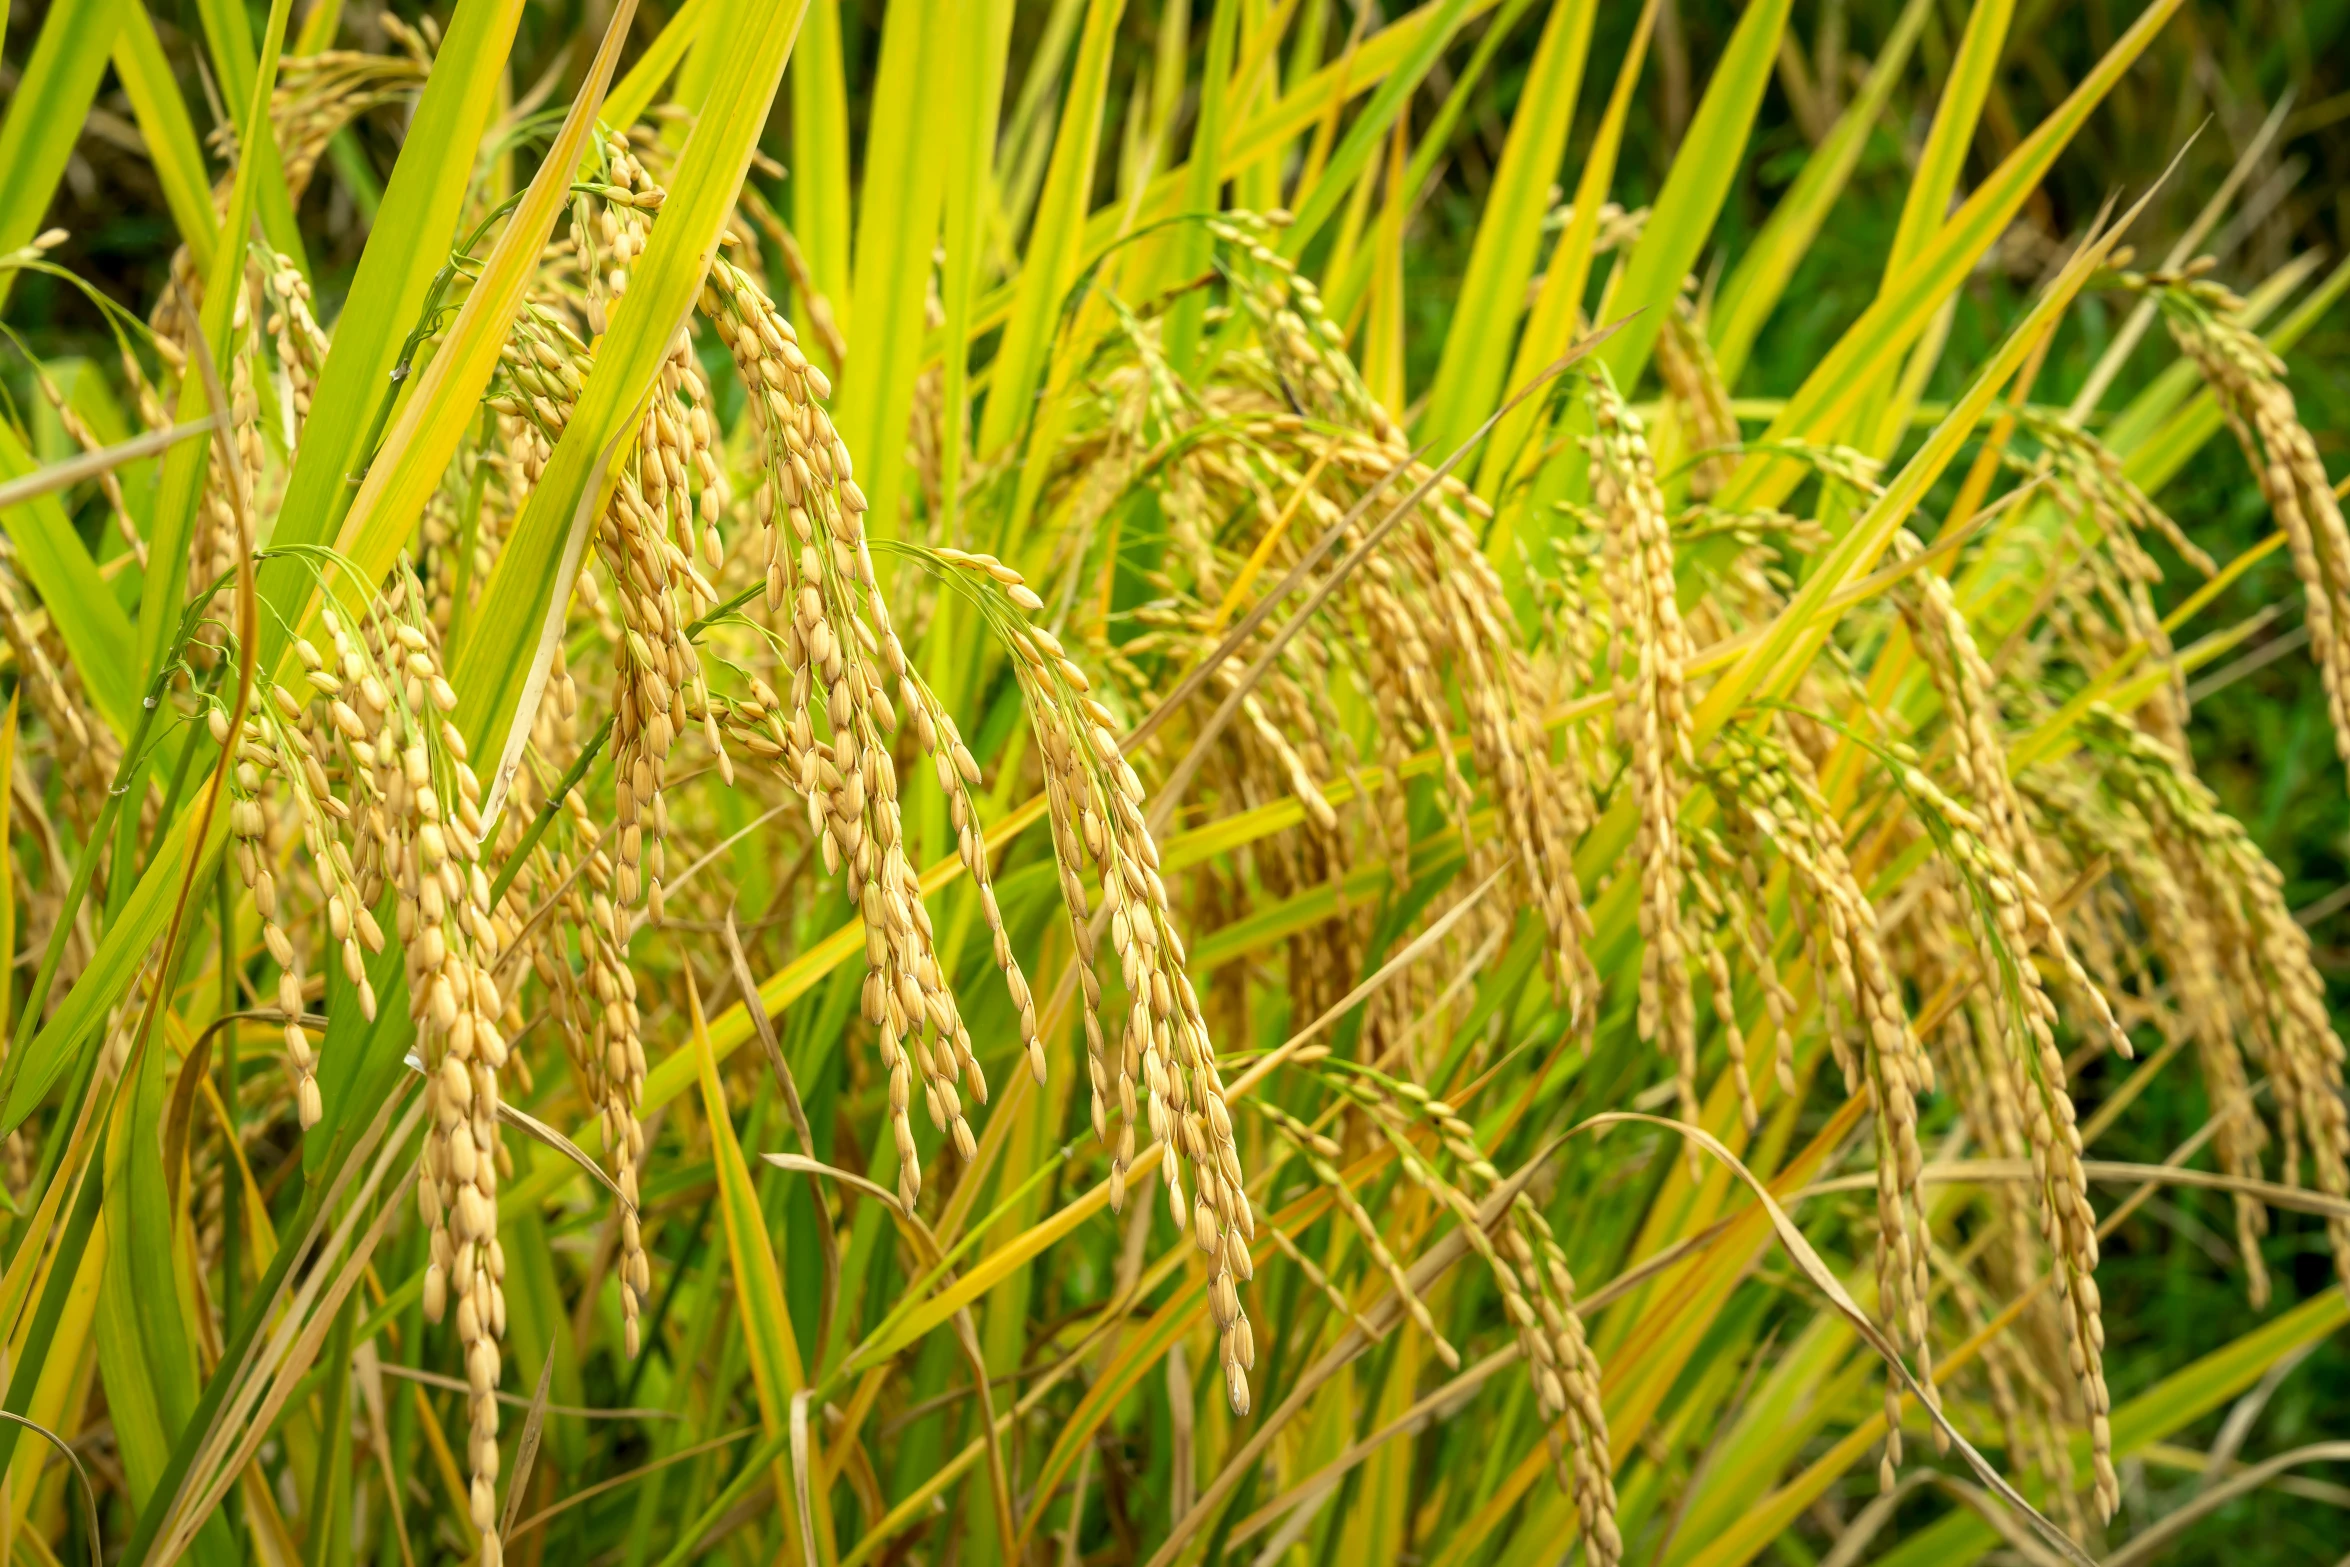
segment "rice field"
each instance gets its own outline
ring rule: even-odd
[[[2334,1561],[2350,1496],[2350,1133],[2335,947],[2350,740],[2345,23],[2335,7],[1956,0],[626,0],[49,2],[0,14],[0,954],[0,1561],[45,1564],[1436,1564],[1453,1567]]]

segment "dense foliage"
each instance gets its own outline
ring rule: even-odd
[[[2331,1561],[2350,1494],[2350,1160],[2336,943],[2350,904],[2350,527],[2344,526],[2350,8],[1970,1],[710,0],[408,6],[51,0],[0,31],[0,633],[0,1025],[1,1558],[210,1562],[1557,1562]]]

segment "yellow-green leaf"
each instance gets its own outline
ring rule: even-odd
[[[16,566],[39,593],[96,710],[118,737],[128,735],[139,698],[139,678],[130,663],[132,632],[129,621],[55,494],[38,496],[0,512],[0,521],[16,550]],[[0,479],[18,479],[38,468],[11,428],[0,422]]]
[[[1984,252],[2006,227],[2098,103],[2157,35],[2181,0],[2154,0],[2059,107],[2013,150],[1814,368],[1755,444],[1830,437],[1842,430],[1869,391],[1925,329],[1944,298],[1961,283]],[[1714,502],[1727,509],[1773,506],[1786,497],[1809,473],[1807,466],[1787,457],[1765,454],[1744,460]]]
[[[1516,350],[1504,390],[1518,388],[1569,350],[1579,331],[1601,208],[1610,189],[1626,125],[1656,19],[1659,0],[1646,0],[1575,188],[1573,216],[1552,253],[1542,285]],[[1541,430],[1545,404],[1532,398],[1507,412],[1489,437],[1478,471],[1477,490],[1490,501],[1498,502],[1514,478],[1533,464],[1534,437]],[[1487,547],[1490,559],[1512,561],[1510,512],[1497,518]]]
[[[687,0],[672,15],[646,50],[611,89],[601,112],[606,123],[620,127],[632,126],[645,112],[689,51],[699,43],[709,22],[719,10],[719,0]]]
[[[460,694],[459,722],[476,758],[501,758],[518,701],[550,647],[541,635],[561,578],[576,565],[582,520],[593,517],[618,476],[613,460],[634,435],[636,421],[677,332],[684,326],[707,276],[721,230],[732,212],[807,1],[786,0],[757,12],[756,25],[739,35],[680,158],[669,193],[597,353],[568,426],[499,556],[460,654],[454,682]],[[466,406],[477,400],[495,362],[506,316],[499,316],[495,337],[479,332],[443,351],[471,356],[473,384]],[[512,283],[516,303],[538,262],[534,252],[516,258]],[[563,182],[573,164],[551,156],[549,163]],[[557,200],[549,199],[544,218],[551,225]],[[459,431],[447,431],[450,453]],[[436,477],[448,452],[429,471]],[[564,185],[546,193],[559,200]]]
[[[1880,48],[1861,87],[1739,259],[1713,301],[1707,328],[1717,367],[1725,385],[1736,387],[1754,340],[1837,201],[1878,123],[1924,26],[1932,0],[1909,0]]]
[[[62,0],[50,6],[0,127],[0,253],[12,252],[28,244],[39,231],[96,95],[115,38],[119,8],[137,0]],[[5,304],[16,273],[0,271],[0,304]]]
[[[1506,360],[1501,350],[1514,328],[1537,257],[1552,186],[1575,115],[1597,0],[1563,0],[1552,8],[1528,70],[1524,89],[1486,199],[1420,433],[1440,453],[1448,453],[1484,420],[1500,400]],[[1398,175],[1405,192],[1414,187]]]
[[[443,51],[426,85],[352,283],[352,297],[371,301],[370,308],[344,312],[337,324],[294,461],[273,544],[321,544],[331,540],[356,494],[354,476],[371,455],[364,448],[382,401],[403,390],[388,380],[451,246],[523,6],[522,0],[461,0],[449,20]],[[309,579],[301,564],[289,559],[263,563],[259,585],[264,598],[289,617],[307,595]],[[430,452],[387,444],[388,467],[426,486],[438,481],[440,466],[423,473]],[[440,415],[462,426],[487,379],[464,396],[449,398]],[[283,641],[272,617],[264,616],[264,656],[273,660]],[[478,329],[502,339],[505,317]],[[368,478],[379,485],[395,475],[371,470]],[[439,450],[441,467],[455,449],[453,440]],[[394,437],[421,427],[403,420]],[[443,374],[437,357],[426,379]]]
[[[876,538],[896,537],[907,466],[902,459],[925,334],[924,309],[941,212],[943,149],[965,128],[957,125],[958,98],[938,84],[951,73],[949,48],[963,0],[900,0],[886,14],[865,159],[863,196],[858,208],[853,296],[862,304],[833,409],[834,424],[856,463],[868,496],[867,527]]]
[[[1792,0],[1751,0],[1715,69],[1605,314],[1631,318],[1598,352],[1598,358],[1626,390],[1636,383],[1676,296],[1714,226],[1724,200],[1743,163],[1744,152],[1776,58]]]
[[[851,203],[847,93],[838,0],[807,0],[804,35],[793,51],[790,71],[793,159],[789,172],[792,216],[814,289],[826,296],[838,326],[845,334],[851,327]]]
[[[710,1130],[721,1226],[725,1234],[734,1292],[764,1428],[772,1436],[786,1429],[791,1399],[807,1385],[777,1263],[765,1230],[763,1212],[728,1111],[698,996],[689,990],[689,1009],[702,1103]],[[785,1510],[792,1508],[793,1487],[778,1464],[775,1488]]]
[[[189,112],[145,6],[134,0],[124,0],[117,5],[123,19],[113,47],[114,65],[148,150],[150,162],[182,239],[198,271],[208,270],[217,236],[217,221],[212,204],[211,181]]]
[[[980,427],[979,450],[984,456],[1002,450],[1024,427],[1049,354],[1064,299],[1082,267],[1086,217],[1109,82],[1110,63],[1125,0],[1090,0],[1052,156],[993,372],[992,386]]]

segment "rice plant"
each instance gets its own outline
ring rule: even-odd
[[[2350,284],[2311,253],[2251,275],[2204,251],[2268,149],[2190,157],[2053,237],[2026,210],[2183,6],[2151,0],[2024,126],[1997,85],[2018,7],[1910,0],[1814,93],[1795,6],[1749,0],[1696,69],[1671,0],[1428,0],[1407,9],[1293,0],[701,0],[564,13],[484,0],[400,15],[197,0],[189,33],[131,0],[56,0],[37,23],[0,127],[0,289],[90,323],[71,366],[14,328],[0,452],[0,690],[5,1182],[0,1557],[31,1562],[1347,1562],[2156,1561],[2213,1508],[2350,1446],[2325,1442],[2244,1468],[2220,1450],[2188,1498],[2124,1481],[2350,1317],[2350,1111],[2324,978],[2279,873],[2194,764],[2193,704],[2272,616],[2215,624],[2226,590],[2282,550],[2341,755],[2350,759],[2350,528],[2283,359]],[[2180,1188],[2226,1195],[2233,1283],[2267,1319],[2152,1381],[2109,1352],[2100,1248],[2137,1210]],[[1757,351],[1895,95],[1916,108],[1898,225],[1869,306],[1776,397],[1750,396]],[[106,286],[49,218],[94,102],[138,144],[169,257],[142,298]],[[1488,147],[1457,300],[1431,334],[1410,238],[1501,69],[1524,76]],[[1721,227],[1775,76],[1817,135],[1758,231]],[[2199,452],[2233,442],[2256,483],[2266,537],[2246,550],[2163,493]],[[2149,1087],[2185,1079],[2201,1128],[2159,1165],[2098,1154]],[[1978,354],[1951,331],[1973,273],[2039,235],[2028,282]],[[1690,101],[1662,178],[1634,200],[1659,58]],[[2330,1282],[2263,1264],[2277,1214],[2325,1253]],[[2090,333],[2077,387],[2043,375]]]

